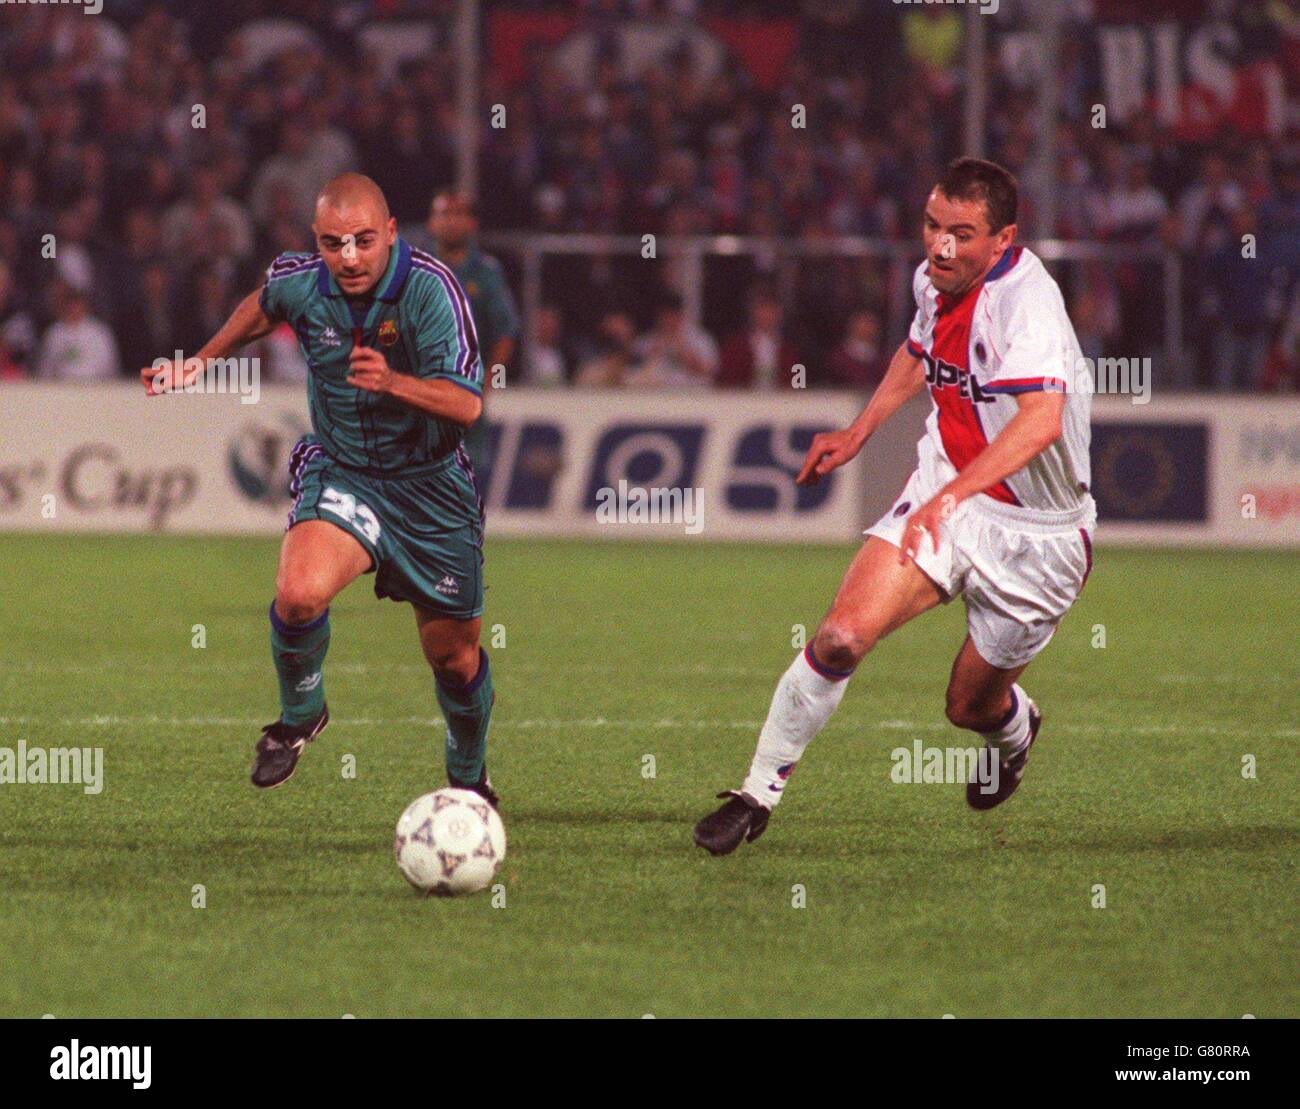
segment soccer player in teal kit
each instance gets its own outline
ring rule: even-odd
[[[433,670],[437,699],[447,723],[446,760],[449,782],[497,802],[485,768],[486,739],[494,695],[487,654],[481,647],[483,510],[461,439],[482,412],[483,369],[468,299],[449,268],[400,239],[381,189],[364,175],[346,174],[329,181],[317,199],[313,226],[318,253],[281,255],[272,263],[264,285],[244,299],[214,337],[183,366],[160,362],[140,373],[149,393],[176,388],[200,373],[207,359],[224,358],[285,320],[293,326],[310,369],[308,394],[313,432],[295,445],[290,464],[293,504],[280,552],[270,636],[280,695],[280,719],[262,729],[252,773],[253,785],[269,789],[289,779],[303,750],[328,723],[322,670],[330,638],[329,603],[352,580],[373,570],[376,595],[412,604],[423,651]]]

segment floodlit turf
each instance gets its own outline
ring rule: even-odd
[[[392,863],[392,827],[407,801],[444,783],[435,701],[406,607],[374,600],[368,578],[336,601],[325,685],[334,720],[285,787],[259,795],[246,780],[259,725],[276,715],[265,620],[277,549],[273,541],[0,536],[7,581],[0,616],[0,746],[103,746],[104,792],[88,797],[75,785],[0,785],[0,1016],[32,1016],[771,1015],[1296,1016],[1297,650],[1299,559],[1293,554],[1101,550],[1084,596],[1024,682],[1047,718],[1021,792],[993,814],[970,813],[960,785],[894,785],[889,754],[898,745],[968,743],[942,716],[943,687],[964,627],[959,603],[921,619],[882,644],[854,678],[841,710],[804,759],[762,841],[716,860],[691,845],[691,824],[742,776],[775,681],[792,657],[792,624],[816,626],[852,548],[489,541],[486,626],[503,624],[507,646],[491,650],[498,696],[489,759],[510,841],[502,909],[487,895],[452,901],[414,897]],[[1244,755],[1257,759],[1257,778],[1242,778]],[[341,774],[346,754],[356,756],[356,779]],[[207,647],[190,646],[202,623]]]

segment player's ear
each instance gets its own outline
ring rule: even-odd
[[[387,239],[388,246],[392,246],[395,242],[397,237],[397,222],[395,218],[390,216],[388,224]]]
[[[1014,241],[1018,232],[1018,225],[1014,223],[1006,226],[998,233],[998,244],[999,250],[1004,250],[1010,246]]]

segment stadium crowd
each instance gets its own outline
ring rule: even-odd
[[[429,202],[455,176],[457,63],[446,33],[404,56],[381,31],[432,9],[445,32],[451,3],[310,4],[245,2],[184,8],[126,0],[96,19],[70,9],[0,6],[0,378],[110,378],[202,344],[281,250],[312,250],[309,226],[315,190],[334,173],[356,168],[379,181],[404,232],[422,246],[441,249]],[[696,46],[703,5],[695,0],[587,0],[576,7],[589,52],[574,51],[574,37],[529,42],[517,73],[483,65],[483,118],[502,105],[506,126],[482,128],[476,225],[485,234],[516,231],[780,237],[816,247],[852,235],[914,247],[925,193],[947,160],[962,151],[962,11],[861,0],[829,4],[719,4],[718,11],[794,20],[780,72],[759,77],[734,50],[714,62]],[[1056,145],[1060,187],[1055,227],[1043,228],[1034,206],[1035,100],[1008,51],[991,50],[987,154],[1022,177],[1022,224],[1061,238],[1175,250],[1183,261],[1184,364],[1157,368],[1157,388],[1295,389],[1300,322],[1300,155],[1295,142],[1243,138],[1228,126],[1189,139],[1140,112],[1124,126],[1094,126],[1097,60],[1067,28],[1057,69],[1062,93]],[[777,250],[713,256],[704,263],[701,322],[689,319],[685,269],[617,254],[548,256],[537,313],[521,328],[509,289],[501,291],[501,336],[528,339],[510,355],[522,380],[551,385],[772,388],[789,385],[793,365],[806,365],[808,385],[870,389],[902,336],[883,333],[889,274],[877,258],[809,257],[782,268]],[[1157,357],[1164,347],[1160,262],[1135,256],[1073,264],[1060,271],[1085,354]],[[1229,13],[1245,51],[1295,62],[1300,41],[1282,6],[1244,0]],[[298,380],[306,372],[292,335],[282,328],[260,350],[268,376]],[[542,3],[486,3],[484,26],[503,14],[552,11]],[[504,251],[505,272],[518,294],[519,258]],[[792,126],[792,104],[805,106],[806,127]],[[678,36],[666,52],[644,45]],[[629,21],[657,35],[628,36]]]

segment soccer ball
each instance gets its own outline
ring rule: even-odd
[[[417,798],[407,807],[397,822],[394,850],[398,868],[412,886],[425,893],[448,895],[474,893],[487,887],[506,853],[506,838],[503,824],[496,810],[477,793],[466,789],[444,788]]]

